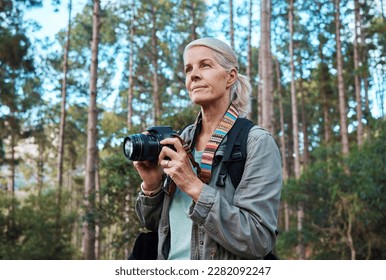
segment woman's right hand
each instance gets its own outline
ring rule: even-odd
[[[133,161],[133,164],[143,181],[143,186],[144,190],[149,191],[150,191],[154,190],[158,188],[162,179],[163,173],[163,169],[156,163],[158,162],[142,161]]]

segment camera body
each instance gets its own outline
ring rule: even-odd
[[[173,137],[177,133],[169,126],[153,126],[146,128],[147,134],[133,134],[128,136],[124,139],[123,146],[123,151],[125,156],[129,159],[135,161],[149,161],[156,162],[163,146],[159,143],[164,139]]]

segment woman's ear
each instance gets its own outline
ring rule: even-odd
[[[238,78],[238,72],[234,68],[227,74],[229,75],[228,78],[227,87],[231,87],[236,81]]]

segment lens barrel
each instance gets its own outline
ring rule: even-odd
[[[159,140],[156,136],[152,135],[140,134],[134,134],[125,138],[123,146],[124,153],[127,158],[133,161],[146,161],[144,160],[153,161],[158,161],[158,156],[162,148]]]

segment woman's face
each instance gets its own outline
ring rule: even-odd
[[[226,104],[223,106],[228,106],[230,101],[230,88],[237,78],[237,72],[234,70],[227,72],[216,60],[214,56],[214,51],[204,46],[194,46],[186,51],[184,59],[186,79],[185,84],[192,102],[201,106],[212,106],[216,104]]]

